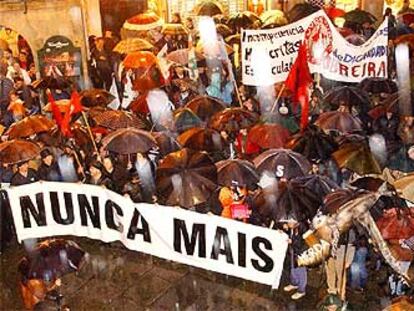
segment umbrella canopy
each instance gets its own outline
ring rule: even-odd
[[[396,189],[400,194],[401,197],[410,201],[414,202],[414,173],[413,173],[396,180],[393,184]]]
[[[29,137],[38,133],[45,132],[54,127],[56,123],[44,116],[40,115],[33,115],[35,116],[30,116],[23,119],[11,125],[11,126],[6,133],[11,139]]]
[[[228,108],[219,112],[212,116],[209,122],[209,127],[210,127],[220,132],[225,131],[228,133],[238,133],[242,129],[247,128],[251,126],[256,123],[258,119],[257,115],[247,110],[240,108]]]
[[[290,179],[308,174],[311,168],[311,164],[309,162],[305,157],[300,154],[290,150],[286,149],[271,149],[264,152],[255,158],[253,162],[259,173],[270,172],[271,175],[280,178]]]
[[[170,153],[177,151],[181,149],[180,145],[176,139],[171,133],[165,132],[153,132],[152,135],[155,139],[159,149],[161,155],[164,156]]]
[[[58,127],[54,127],[48,131],[38,134],[38,139],[44,143],[45,145],[50,146],[59,147],[65,145],[68,138],[63,135],[61,131]],[[88,133],[86,129],[79,126],[72,125],[71,132],[72,136],[70,138],[74,140],[77,146],[82,146],[90,143],[90,138]]]
[[[185,148],[188,148],[196,150],[211,152],[218,151],[222,150],[224,145],[221,135],[217,131],[207,128],[199,128],[195,127],[197,128],[192,128],[187,130],[178,136],[177,140],[180,145]]]
[[[218,175],[218,184],[224,186],[230,187],[236,183],[239,185],[246,185],[249,189],[256,188],[259,180],[259,177],[253,164],[247,160],[235,159],[230,159],[217,162],[216,164]]]
[[[398,18],[402,18],[403,22],[407,25],[412,25],[410,24],[414,23],[414,12],[408,12],[398,15]]]
[[[41,89],[58,89],[62,90],[71,87],[72,83],[68,80],[67,79],[62,77],[57,77],[49,76],[33,82],[32,82],[31,86],[36,90]]]
[[[168,24],[164,24],[162,28],[162,34],[167,35],[176,36],[180,35],[185,36],[188,34],[188,30],[186,29],[184,25],[177,23],[170,23]]]
[[[217,24],[216,27],[217,33],[221,35],[224,38],[229,36],[232,35],[232,31],[227,25],[221,24]]]
[[[394,93],[398,91],[398,88],[395,82],[389,79],[377,78],[367,78],[360,82],[360,88],[366,92],[373,94],[378,94],[385,93],[390,94]]]
[[[122,40],[114,47],[113,51],[118,53],[121,54],[129,54],[134,52],[141,51],[150,50],[154,48],[154,46],[146,40],[139,38],[127,38],[129,39]]]
[[[1,50],[5,50],[9,49],[9,46],[7,41],[3,39],[0,39],[0,48]]]
[[[268,18],[268,19],[264,21],[261,27],[263,29],[269,29],[283,26],[288,24],[288,21],[286,17],[284,16],[279,16],[275,15]]]
[[[185,66],[189,63],[189,49],[185,48],[187,49],[180,49],[169,53],[166,57],[168,61]],[[204,58],[203,54],[199,52],[195,52],[196,60],[199,61],[204,59]]]
[[[398,36],[394,41],[394,44],[395,46],[399,44],[406,43],[412,48],[414,48],[414,33],[409,33],[411,34],[406,34]]]
[[[157,191],[164,204],[171,205],[178,205],[185,208],[190,208],[200,204],[206,202],[216,187],[217,177],[217,170],[213,162],[207,153],[191,150],[186,148],[170,154],[161,160],[157,168],[156,179]]]
[[[394,239],[398,240],[403,239],[408,239],[414,236],[414,208],[392,208],[384,211],[383,216],[376,220],[377,227],[380,231],[382,236],[385,240]]]
[[[290,134],[289,130],[280,125],[276,124],[257,124],[251,128],[248,134],[248,139],[258,145],[263,149],[278,148],[282,148],[285,144],[289,138]]]
[[[216,24],[227,24],[229,16],[225,14],[217,14],[213,16],[213,19]]]
[[[332,111],[326,112],[321,114],[316,121],[315,124],[320,128],[327,131],[337,131],[341,133],[350,133],[362,130],[362,124],[360,120],[356,117],[352,116],[352,114],[348,112],[342,111]]]
[[[306,2],[302,3],[298,3],[287,13],[287,17],[290,23],[296,22],[297,21],[319,10],[320,10],[320,8],[316,6],[310,4]]]
[[[264,12],[260,15],[260,18],[263,23],[264,23],[269,19],[273,19],[276,17],[280,18],[284,18],[286,19],[284,12],[280,10],[268,10]]]
[[[373,174],[381,174],[382,170],[380,166],[372,154],[369,148],[366,143],[348,143],[343,145],[340,149],[332,154],[332,156],[335,160],[340,168],[346,168],[355,172],[360,175]]]
[[[40,279],[50,281],[69,273],[78,271],[83,264],[86,253],[73,241],[60,239],[54,239],[52,240],[46,240],[38,244],[36,248],[27,256],[23,257],[19,264],[18,269],[21,274],[26,278],[31,279]]]
[[[224,10],[223,9],[219,3],[215,1],[202,1],[197,4],[197,5],[194,10],[195,14],[198,16],[212,16],[219,15],[223,14]]]
[[[125,68],[134,69],[147,69],[158,63],[157,58],[153,53],[146,51],[139,51],[128,54],[124,59],[123,64]]]
[[[307,127],[303,133],[299,133],[293,136],[287,143],[285,147],[290,149],[303,155],[307,158],[312,161],[320,160],[324,160],[328,159],[335,150],[337,150],[337,145],[333,138],[329,135],[325,133],[315,126],[312,125]]]
[[[102,145],[108,150],[115,153],[122,154],[147,153],[151,149],[157,147],[156,141],[151,134],[145,131],[135,128],[123,128],[115,131],[106,136],[102,141]]]
[[[145,129],[149,127],[149,123],[144,118],[126,111],[112,110],[108,110],[93,117],[93,119],[97,125],[107,128],[114,129],[118,129],[123,128],[132,127],[140,129]]]
[[[228,25],[232,28],[238,30],[242,28],[249,28],[257,21],[261,21],[259,16],[252,12],[248,11],[244,11],[242,12],[238,12],[231,15],[230,16],[228,21]]]
[[[293,181],[299,183],[308,189],[312,191],[318,195],[322,198],[329,194],[330,193],[340,188],[337,183],[336,183],[331,179],[325,176],[317,174],[311,174],[309,175],[295,178]]]
[[[88,107],[105,107],[112,102],[115,98],[111,93],[103,89],[87,89],[89,90],[84,90],[80,92],[80,99],[83,106]]]
[[[368,93],[362,90],[358,87],[345,86],[341,86],[332,89],[328,91],[325,95],[323,100],[326,104],[331,106],[335,110],[342,106],[346,106],[350,108],[355,107],[360,111],[368,111],[371,106],[371,101]]]
[[[55,101],[56,105],[61,113],[67,113],[65,112],[69,109],[71,102],[69,99],[62,99],[62,100]],[[48,104],[44,106],[42,110],[45,112],[52,112],[52,107],[51,103],[48,103]]]
[[[0,143],[0,163],[5,164],[14,164],[28,161],[38,156],[40,152],[40,147],[36,144],[28,141],[22,140],[12,140]]]
[[[184,109],[180,109],[175,111],[174,118],[175,129],[180,133],[185,131],[194,127],[201,127],[203,123],[201,119],[193,112],[189,109],[185,108]]]
[[[163,22],[164,21],[158,17],[154,12],[147,12],[139,14],[127,19],[123,25],[123,28],[127,30],[138,31],[148,31],[148,30],[162,26]]]
[[[348,12],[343,16],[346,21],[352,23],[361,25],[365,23],[369,23],[372,24],[376,22],[377,18],[372,14],[366,11],[365,11],[358,8]]]
[[[359,189],[355,190],[347,188],[348,189],[338,189],[330,193],[325,196],[321,210],[325,214],[334,214],[344,205],[348,202],[355,199],[359,196],[367,193],[367,191]]]
[[[194,112],[200,119],[204,121],[208,121],[213,115],[225,109],[226,108],[226,104],[220,100],[216,98],[203,95],[201,95],[194,98],[186,104],[185,108],[187,108]]]

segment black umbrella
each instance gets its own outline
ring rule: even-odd
[[[292,23],[297,21],[319,10],[320,10],[320,8],[316,6],[310,4],[306,2],[302,3],[300,3],[295,5],[287,14],[287,17],[290,23]]]
[[[334,110],[338,109],[341,106],[347,106],[350,110],[353,106],[360,112],[366,112],[370,109],[371,105],[371,101],[368,93],[362,90],[358,87],[344,86],[340,86],[332,89],[327,92],[324,97],[323,101],[328,105]]]
[[[360,88],[365,91],[372,94],[379,94],[384,93],[391,94],[397,92],[398,90],[396,83],[389,79],[379,78],[367,78],[360,82]]]
[[[259,173],[270,172],[270,174],[279,178],[283,178],[290,179],[295,177],[302,176],[306,175],[311,169],[311,165],[307,159],[302,155],[296,152],[292,151],[288,149],[270,149],[257,156],[253,161]]]
[[[218,176],[218,184],[226,186],[231,186],[235,182],[240,185],[246,185],[249,189],[256,188],[258,181],[258,175],[254,166],[252,163],[246,160],[236,159],[231,159],[229,160],[224,160],[216,163],[217,170]]]

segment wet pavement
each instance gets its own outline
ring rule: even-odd
[[[317,305],[326,294],[325,282],[320,268],[311,270],[308,276],[309,282],[306,296],[298,302],[292,302],[288,294],[282,292],[283,282],[280,289],[271,291],[271,287],[175,263],[125,249],[120,243],[105,244],[98,241],[76,238],[75,241],[90,254],[89,263],[77,274],[63,276],[61,292],[64,296],[64,303],[72,310],[175,310],[185,310],[189,311],[204,310],[318,310]],[[24,310],[19,292],[17,266],[19,260],[24,254],[23,246],[15,245],[6,250],[1,257],[0,284],[0,310]],[[378,295],[380,291],[375,282],[370,282],[368,291],[363,294],[350,293],[349,298],[354,310],[364,310],[373,311],[381,310]],[[51,303],[43,310],[56,310],[56,305]]]

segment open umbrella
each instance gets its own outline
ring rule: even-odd
[[[186,208],[191,208],[207,201],[216,187],[217,177],[217,170],[208,153],[191,150],[186,148],[176,152],[171,153],[161,160],[156,173],[156,179],[157,191],[163,204],[172,205],[177,205]]]
[[[395,46],[399,44],[406,43],[412,48],[414,48],[414,33],[408,33],[410,34],[406,34],[398,36],[394,41],[394,44]]]
[[[201,120],[206,121],[215,114],[225,109],[227,105],[220,100],[216,98],[204,95],[201,95],[194,98],[186,104],[185,108],[187,108],[194,112]]]
[[[270,174],[276,177],[280,178],[291,179],[295,177],[307,175],[311,168],[311,165],[307,159],[300,154],[295,152],[288,149],[271,149],[264,152],[255,158],[253,162],[257,169],[259,173],[270,172]]]
[[[63,99],[55,102],[56,105],[61,113],[67,113],[65,112],[69,109],[71,102],[69,99]],[[45,112],[52,112],[52,107],[51,103],[48,103],[48,104],[44,106],[42,110]]]
[[[280,125],[276,124],[257,124],[251,128],[248,134],[248,139],[258,145],[263,149],[278,148],[282,148],[285,144],[289,138],[290,134],[289,130]]]
[[[361,189],[363,189],[375,192],[376,191],[383,185],[385,181],[382,178],[369,176],[365,176],[354,180],[351,184],[352,186]],[[391,184],[390,187],[392,187]]]
[[[230,16],[227,24],[232,28],[238,31],[242,28],[249,28],[257,21],[261,21],[259,15],[258,17],[255,13],[248,11],[244,11],[242,12],[238,12],[231,15]]]
[[[346,21],[347,22],[354,23],[360,25],[367,23],[374,24],[377,20],[377,18],[372,14],[366,11],[357,8],[353,10],[348,12],[343,16]]]
[[[44,143],[45,145],[50,146],[59,147],[65,145],[68,138],[63,135],[61,130],[57,126],[48,131],[38,134],[38,139]],[[82,146],[90,143],[90,137],[86,129],[79,126],[73,125],[70,130],[72,135],[70,138],[71,140],[72,138],[77,146]]]
[[[216,24],[227,24],[229,16],[226,14],[217,14],[213,16],[213,19]]]
[[[154,65],[156,65],[158,61],[156,56],[152,53],[147,51],[139,51],[128,54],[123,61],[123,64],[125,68],[132,69],[144,69],[144,70],[148,69]]]
[[[399,193],[401,197],[410,201],[414,202],[414,173],[412,173],[408,175],[396,180],[393,184],[396,189]]]
[[[287,17],[290,23],[296,22],[297,21],[319,10],[320,10],[320,8],[311,4],[304,2],[305,3],[300,3],[296,4],[287,14]]]
[[[11,126],[6,133],[11,139],[29,137],[35,134],[47,131],[56,125],[53,121],[44,116],[40,115],[34,115],[25,118],[11,125]]]
[[[209,127],[210,127],[220,132],[225,131],[228,133],[233,133],[237,134],[241,129],[247,128],[251,126],[256,123],[258,119],[257,115],[247,110],[240,108],[228,108],[219,112],[212,116],[209,122]]]
[[[189,63],[189,49],[185,48],[187,49],[181,49],[174,51],[170,52],[166,57],[168,61],[185,66]],[[204,59],[204,58],[203,54],[199,52],[195,52],[196,60],[199,61]]]
[[[121,35],[122,39],[139,37],[140,36],[145,36],[149,30],[157,28],[163,26],[163,20],[153,12],[146,12],[134,16],[129,18],[125,21],[121,30]]]
[[[247,160],[235,159],[230,159],[217,162],[216,164],[218,176],[218,184],[223,186],[227,186],[229,187],[236,183],[239,185],[246,185],[249,189],[256,188],[259,180],[259,177],[253,164]]]
[[[38,156],[40,152],[40,147],[36,144],[29,141],[21,140],[12,140],[0,143],[0,163],[5,164],[14,164],[28,161]]]
[[[325,133],[315,126],[310,124],[303,133],[299,133],[292,136],[285,146],[285,147],[290,149],[303,155],[307,158],[312,161],[321,160],[325,160],[329,158],[333,152],[337,149],[337,145],[333,138],[329,135]]]
[[[153,132],[152,135],[155,139],[159,149],[161,155],[164,156],[170,153],[177,151],[181,149],[180,145],[176,139],[171,133],[167,132]]]
[[[240,45],[241,43],[241,39],[240,34],[234,34],[236,35],[232,35],[225,38],[225,41],[226,43],[231,45],[238,44]]]
[[[264,12],[260,15],[261,22],[266,23],[268,19],[273,19],[276,17],[282,19],[286,19],[284,12],[280,10],[268,10]]]
[[[174,119],[175,129],[180,133],[185,131],[194,127],[201,127],[203,123],[201,119],[193,112],[189,109],[187,108],[183,108],[185,109],[180,109],[175,111],[174,115]]]
[[[87,89],[89,90],[84,90],[79,93],[81,102],[83,106],[88,107],[105,107],[112,102],[115,98],[111,93],[103,89]]]
[[[139,129],[133,128],[123,128],[115,131],[107,135],[102,141],[102,145],[108,150],[115,153],[122,154],[147,153],[151,149],[157,147],[156,141],[151,134],[145,131]]]
[[[368,145],[365,143],[348,143],[343,145],[340,149],[332,154],[332,156],[335,160],[340,168],[346,168],[355,172],[360,175],[373,174],[381,174],[382,170],[380,166],[371,152]]]
[[[279,16],[275,15],[270,17],[264,21],[261,27],[263,29],[269,29],[283,26],[288,24],[288,21],[286,17],[284,16]]]
[[[196,6],[194,9],[195,14],[198,16],[214,16],[216,15],[223,14],[224,10],[223,9],[219,3],[215,1],[200,1]]]
[[[221,24],[217,24],[216,27],[217,33],[221,35],[224,38],[229,36],[232,35],[232,31],[227,25]]]
[[[378,94],[385,93],[390,94],[394,93],[398,91],[398,88],[395,82],[389,79],[379,78],[367,78],[360,82],[360,88],[365,91],[372,94]]]
[[[410,11],[412,12],[408,12],[401,14],[398,15],[398,18],[401,18],[406,25],[410,25],[414,23],[414,12]]]
[[[207,128],[199,128],[195,127],[187,130],[179,135],[177,139],[178,143],[184,148],[188,148],[196,150],[211,152],[218,151],[222,150],[224,145],[221,136],[217,131]]]
[[[352,116],[352,114],[348,112],[342,111],[331,111],[329,112],[325,112],[321,114],[318,118],[315,123],[318,127],[326,131],[337,131],[341,133],[351,133],[357,131],[362,131],[362,124],[360,120],[356,117]]]
[[[321,210],[323,214],[334,214],[344,205],[348,202],[354,199],[363,194],[365,194],[368,192],[366,190],[356,189],[356,190],[348,188],[344,189],[340,188],[342,189],[337,189],[332,192],[328,194],[324,197],[322,206]]]
[[[176,36],[180,35],[185,36],[188,34],[188,30],[186,29],[184,25],[177,23],[170,23],[168,24],[164,24],[162,28],[162,34],[167,35]]]
[[[86,253],[73,241],[60,239],[53,239],[49,240],[46,240],[38,244],[30,254],[22,258],[19,264],[18,269],[20,273],[29,279],[40,279],[49,281],[61,277],[66,274],[78,271],[84,262]]]
[[[341,105],[346,106],[350,108],[354,107],[358,109],[358,111],[368,111],[371,106],[371,101],[368,93],[362,90],[358,87],[344,86],[339,86],[341,87],[336,87],[328,91],[325,95],[323,100],[327,105],[331,106],[334,110],[338,109]]]
[[[63,77],[59,77],[47,76],[47,77],[34,81],[31,85],[35,90],[40,89],[58,89],[62,90],[71,87],[72,83],[70,81]]]
[[[93,119],[97,125],[107,128],[114,129],[118,129],[123,128],[132,127],[140,129],[145,129],[149,127],[149,123],[144,118],[126,111],[108,110],[93,117]]]
[[[113,51],[118,53],[121,54],[128,54],[139,51],[150,50],[154,48],[154,46],[150,43],[144,39],[138,38],[127,38],[129,39],[122,40],[114,47]]]

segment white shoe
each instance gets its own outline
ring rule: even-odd
[[[304,293],[297,292],[291,296],[291,299],[295,300],[299,300],[300,299],[306,295],[306,293],[302,292]]]
[[[289,292],[297,289],[299,288],[296,286],[290,285],[285,286],[283,289],[285,292]]]

